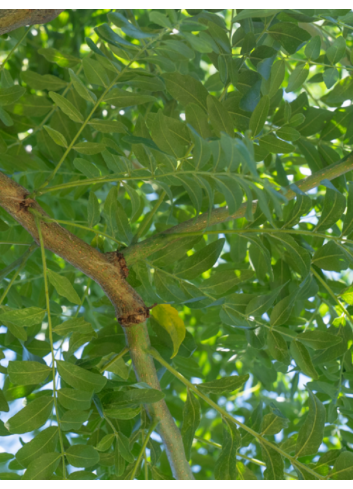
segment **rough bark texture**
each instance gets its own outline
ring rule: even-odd
[[[64,9],[0,9],[0,35],[4,34],[11,31],[23,26],[29,25],[40,24],[46,23],[52,20],[60,14]]]

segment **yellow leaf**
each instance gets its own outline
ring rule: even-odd
[[[171,338],[173,343],[173,354],[171,358],[175,357],[177,355],[179,348],[185,337],[186,332],[185,327],[183,320],[179,316],[177,310],[171,306],[167,304],[163,304],[155,307],[151,310],[152,315],[157,322],[167,331]]]

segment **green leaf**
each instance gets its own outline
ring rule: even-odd
[[[117,234],[118,239],[125,243],[129,244],[132,239],[132,233],[128,219],[126,213],[119,201],[116,202],[117,212],[115,215]]]
[[[91,119],[89,123],[94,129],[103,133],[124,133],[128,132],[126,127],[122,122],[110,120],[92,119]]]
[[[346,214],[344,217],[344,221],[342,233],[342,236],[348,236],[353,230],[353,183],[349,181],[348,185],[348,189],[347,208]]]
[[[232,392],[238,389],[249,379],[249,375],[247,373],[246,375],[236,376],[223,377],[219,379],[213,381],[207,382],[201,383],[203,384],[198,384],[198,388],[204,392],[212,394],[216,394],[220,395],[224,392]]]
[[[282,12],[282,10],[280,9],[244,9],[241,13],[237,14],[233,19],[233,23],[238,22],[241,20],[245,19],[261,17],[259,18],[265,18],[275,16],[278,12]]]
[[[290,75],[289,78],[287,87],[285,91],[288,93],[290,92],[297,91],[303,84],[307,78],[309,74],[309,68],[307,64],[298,64]]]
[[[253,137],[257,136],[261,132],[263,127],[265,123],[269,112],[270,102],[270,98],[266,95],[261,98],[259,103],[257,105],[251,116],[249,124],[249,128],[252,132]]]
[[[277,60],[273,65],[271,69],[271,73],[269,89],[268,95],[270,99],[275,96],[278,90],[281,86],[285,76],[285,61],[283,60]]]
[[[40,456],[31,462],[23,476],[21,480],[44,480],[49,479],[59,464],[61,458],[61,454],[57,452],[50,453],[45,453]]]
[[[91,324],[85,321],[83,317],[70,319],[59,325],[54,328],[53,332],[61,336],[65,336],[69,334],[74,332],[78,332],[82,334],[94,333],[94,330]]]
[[[65,114],[72,120],[75,122],[83,122],[84,118],[83,116],[73,104],[62,96],[51,91],[49,95],[54,102],[63,112]]]
[[[119,432],[117,438],[117,449],[122,457],[129,463],[130,463],[134,462],[134,458],[130,451],[129,444],[129,440],[123,433]]]
[[[14,455],[9,453],[3,452],[1,452],[0,457],[0,464],[1,464],[8,461],[8,460],[12,460],[14,457]]]
[[[8,365],[8,372],[11,382],[18,385],[29,385],[38,384],[44,381],[53,370],[46,365],[35,361],[11,361]]]
[[[109,434],[107,435],[106,435],[101,439],[96,447],[96,450],[101,451],[105,451],[109,449],[112,445],[115,438],[115,434]]]
[[[23,81],[28,85],[33,88],[37,90],[43,90],[43,89],[55,91],[59,90],[67,86],[67,82],[55,76],[47,74],[48,75],[40,75],[40,74],[30,70],[22,72],[21,76]]]
[[[75,365],[71,364],[67,362],[56,360],[58,371],[65,382],[74,388],[89,392],[100,392],[106,384],[107,379],[101,375],[89,371]]]
[[[58,399],[60,403],[65,409],[74,410],[85,410],[90,408],[92,399],[92,392],[89,391],[79,390],[68,388],[61,388],[58,392]]]
[[[318,379],[319,376],[313,365],[312,360],[308,351],[305,346],[296,340],[292,340],[290,346],[290,351],[297,365],[305,375],[314,379]]]
[[[322,182],[327,186],[324,203],[321,215],[318,223],[315,229],[317,231],[321,231],[329,228],[341,218],[346,206],[346,201],[344,196],[329,182],[326,180]]]
[[[272,327],[279,326],[285,324],[289,318],[291,314],[297,294],[295,293],[286,297],[277,303],[274,307],[271,313],[270,318],[270,323]]]
[[[83,66],[85,75],[89,83],[100,86],[107,87],[110,83],[109,77],[104,69],[100,63],[90,58],[87,57],[83,59]]]
[[[251,270],[239,270],[240,275],[235,274],[234,270],[226,270],[224,271],[218,271],[208,279],[204,281],[200,287],[202,291],[208,294],[218,296],[223,295],[235,286],[250,279],[255,273]]]
[[[109,21],[113,23],[113,24],[121,29],[127,35],[136,39],[141,39],[155,37],[155,33],[147,33],[143,32],[139,29],[137,25],[134,25],[127,20],[123,15],[117,12],[113,12],[108,14]]]
[[[129,226],[126,214],[125,213],[121,206],[118,206],[117,193],[116,187],[112,187],[109,192],[104,204],[104,216],[108,226],[108,233],[115,237],[118,237],[123,240],[126,239],[126,244],[129,243],[132,236]],[[120,216],[117,214],[120,213]]]
[[[9,406],[7,401],[4,395],[3,390],[0,389],[0,411],[5,412],[9,412]]]
[[[337,63],[344,57],[346,53],[346,49],[347,49],[345,40],[343,36],[341,36],[336,38],[332,45],[327,49],[326,54],[331,64],[333,65]]]
[[[241,436],[235,424],[229,422],[225,419],[223,419],[223,440],[222,449],[215,465],[215,480],[235,480],[237,477],[236,461],[237,451],[241,446]]]
[[[72,473],[68,476],[68,480],[97,480],[97,475],[94,473],[81,470],[83,471],[79,471],[71,472]]]
[[[9,114],[0,106],[0,119],[6,127],[7,126],[12,126],[13,124],[13,120]]]
[[[322,442],[324,434],[325,420],[326,415],[325,408],[319,399],[308,389],[309,399],[309,411],[303,424],[299,431],[296,446],[296,457],[302,457],[308,455],[316,454],[318,449]]]
[[[128,194],[130,198],[132,210],[131,213],[131,221],[134,221],[136,217],[139,217],[140,207],[141,201],[139,196],[135,189],[131,187],[126,183],[124,183],[124,187]]]
[[[324,245],[316,251],[312,259],[312,263],[316,266],[322,269],[326,270],[339,271],[347,269],[349,265],[349,262],[347,254],[343,248],[333,241],[330,241]]]
[[[94,192],[90,192],[88,202],[88,217],[87,219],[89,227],[94,227],[100,220],[100,216],[99,203],[97,198]]]
[[[77,293],[68,279],[68,278],[50,270],[47,270],[47,274],[50,282],[53,286],[59,295],[66,298],[71,302],[75,304],[81,305],[81,300]]]
[[[324,71],[323,75],[323,79],[327,88],[329,89],[333,87],[340,78],[340,74],[336,68],[329,68]]]
[[[78,77],[72,69],[69,69],[70,78],[73,84],[75,89],[80,96],[85,100],[89,102],[95,103],[97,99],[96,95],[86,87],[79,77]]]
[[[137,46],[129,42],[117,34],[110,28],[108,24],[105,23],[94,29],[98,36],[106,41],[110,44],[119,48],[126,46],[130,48],[131,49],[137,49]]]
[[[286,252],[285,259],[294,270],[304,277],[309,273],[310,267],[310,263],[311,259],[309,254],[303,247],[299,246],[295,240],[291,236],[285,235],[271,235],[269,239],[281,247],[283,247]]]
[[[287,141],[294,141],[298,140],[301,136],[301,134],[297,130],[292,127],[286,126],[284,126],[276,131],[277,136]]]
[[[279,333],[273,330],[269,330],[267,333],[267,343],[268,349],[273,358],[278,361],[284,363],[289,363],[289,355],[287,343],[283,336]]]
[[[264,416],[262,422],[261,435],[274,435],[278,433],[283,429],[287,427],[289,420],[283,417],[279,416],[278,417],[275,413],[271,413]]]
[[[169,20],[167,16],[162,13],[155,11],[153,11],[149,13],[149,17],[152,22],[163,27],[170,29],[172,29],[172,25]]]
[[[114,89],[110,90],[103,100],[104,102],[117,107],[118,108],[124,108],[136,105],[139,105],[147,103],[152,103],[156,101],[156,98],[150,95],[146,95],[138,93],[131,92],[117,88],[112,88]]]
[[[188,104],[196,104],[207,112],[207,100],[208,92],[201,82],[189,75],[183,75],[177,72],[169,73],[163,74],[163,78],[165,81],[168,92],[179,102],[186,107]]]
[[[72,466],[77,467],[81,467],[85,468],[95,466],[99,461],[99,455],[97,451],[93,447],[89,445],[77,444],[78,445],[73,445],[69,447],[66,451],[66,456],[68,461]]]
[[[86,155],[94,155],[100,153],[106,149],[106,145],[102,143],[88,142],[84,141],[86,142],[80,142],[78,143],[73,147],[78,153]]]
[[[0,88],[0,107],[5,106],[11,105],[12,104],[22,97],[26,91],[25,88],[15,85],[16,86],[5,88]]]
[[[265,480],[284,480],[284,475],[283,471],[284,469],[284,465],[283,460],[281,454],[274,449],[263,442],[261,442],[263,460],[266,464],[266,469],[264,475]]]
[[[292,126],[296,127],[302,124],[305,120],[305,115],[301,113],[299,113],[292,116],[289,122]]]
[[[259,140],[260,148],[268,152],[277,154],[282,153],[290,153],[294,150],[294,146],[286,142],[279,139],[273,134],[267,134]]]
[[[64,413],[61,417],[60,424],[62,431],[77,431],[81,428],[82,424],[86,421],[90,415],[90,413],[86,411],[76,410],[69,410]]]
[[[207,97],[207,105],[209,118],[212,125],[218,136],[219,136],[222,131],[231,136],[234,136],[234,131],[233,122],[231,117],[229,113],[219,101],[216,97],[209,95]]]
[[[241,462],[237,461],[236,465],[237,471],[237,480],[257,480],[257,479],[254,473],[245,465]]]
[[[164,394],[160,391],[155,389],[135,389],[125,392],[120,392],[115,394],[114,399],[108,406],[109,409],[116,408],[120,409],[128,407],[134,407],[138,404],[146,404],[158,402],[164,398]]]
[[[122,378],[122,379],[127,380],[129,376],[129,370],[124,361],[123,358],[117,358],[114,362],[105,367],[104,368],[105,371],[111,372],[117,375]]]
[[[36,430],[45,424],[52,411],[53,403],[53,398],[48,396],[44,396],[35,399],[32,401],[25,407],[7,421],[6,425],[10,433],[21,434]]]
[[[280,43],[289,54],[294,54],[304,42],[308,41],[311,37],[309,33],[305,30],[300,28],[296,24],[287,22],[282,22],[271,25],[268,31],[270,36]]]
[[[195,103],[190,103],[185,108],[185,115],[187,123],[203,138],[208,138],[211,134],[211,129],[208,123],[207,115],[201,107]]]
[[[0,314],[0,321],[6,325],[7,321],[19,327],[29,327],[34,325],[39,324],[43,321],[46,311],[40,308],[36,307],[28,307],[30,308],[19,309],[13,310],[7,309],[4,313]]]
[[[223,248],[224,243],[225,239],[221,238],[209,244],[205,247],[198,251],[192,255],[179,262],[174,273],[178,276],[180,276],[186,279],[191,279],[196,277],[205,271],[212,267],[217,260]]]
[[[51,350],[49,342],[45,341],[38,340],[34,338],[30,341],[31,342],[26,344],[26,349],[31,353],[40,357],[43,357],[47,355]]]
[[[172,358],[176,356],[179,350],[179,348],[185,337],[186,329],[183,320],[180,318],[177,310],[171,306],[167,304],[158,305],[152,309],[152,315],[160,325],[164,329],[167,331],[172,340],[173,346],[173,353],[171,357]]]
[[[191,177],[184,175],[176,175],[176,178],[180,181],[181,181],[183,186],[186,190],[194,207],[196,208],[196,213],[199,214],[202,203],[202,199],[203,197],[201,189],[198,185],[195,185],[195,180]]]
[[[151,134],[153,140],[161,150],[177,158],[184,156],[186,150],[186,146],[190,143],[190,137],[187,128],[183,122],[166,116],[160,110],[155,117],[151,126]]]
[[[75,158],[73,162],[74,166],[88,178],[92,179],[100,177],[100,173],[99,169],[95,166],[95,164],[82,158]]]
[[[188,388],[187,399],[184,405],[183,412],[183,421],[181,431],[185,452],[186,459],[190,461],[191,455],[191,449],[195,433],[201,419],[201,413],[199,401],[197,399]]]
[[[80,59],[70,55],[62,53],[62,52],[57,50],[53,48],[38,48],[38,53],[46,58],[50,62],[57,63],[60,67],[67,68],[71,68],[75,66],[82,61]]]
[[[335,335],[329,333],[324,331],[318,330],[313,331],[306,331],[298,335],[296,339],[300,341],[311,348],[315,350],[319,350],[328,348],[342,342],[342,337]]]
[[[66,148],[67,146],[67,142],[64,136],[59,132],[46,125],[44,125],[44,127],[54,142],[58,145]]]
[[[335,463],[333,472],[331,478],[335,480],[353,480],[353,453],[348,451],[344,451],[346,452],[341,453],[337,459]]]
[[[284,286],[283,284],[275,289],[269,294],[262,295],[251,300],[248,304],[245,311],[247,316],[261,315],[269,309],[283,288]]]
[[[308,59],[315,60],[319,57],[320,53],[321,43],[321,39],[319,35],[312,37],[305,47],[305,54]]]
[[[127,420],[132,419],[138,415],[141,411],[141,406],[137,406],[136,408],[131,407],[125,408],[108,408],[104,409],[104,413],[110,418],[123,420]]]

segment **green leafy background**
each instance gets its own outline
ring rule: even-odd
[[[125,248],[130,273],[128,279],[147,304],[171,304],[185,324],[187,331],[176,356],[171,360],[179,341],[152,316],[147,325],[156,352],[162,393],[137,382],[125,344],[124,333],[114,317],[114,309],[97,285],[56,255],[45,252],[53,336],[49,332],[41,253],[28,233],[0,208],[0,374],[0,445],[0,479],[172,479],[172,474],[164,449],[143,407],[164,398],[182,433],[186,452],[196,479],[353,479],[353,450],[353,292],[351,288],[353,255],[353,191],[351,171],[330,181],[325,176],[325,168],[350,154],[353,135],[353,53],[352,46],[353,14],[349,9],[261,10],[66,10],[50,24],[16,30],[0,38],[0,169],[31,191],[51,218],[102,252]],[[203,228],[183,227],[184,235],[161,245],[166,230],[202,213],[206,213]],[[294,183],[322,169],[324,177],[306,194]],[[154,245],[129,256],[129,247],[159,233]],[[229,217],[225,223],[213,219],[214,209],[228,207]],[[296,195],[291,201],[285,197],[288,184]],[[172,372],[185,376],[184,385]],[[161,362],[173,366],[169,372]],[[242,202],[246,209],[239,218]]]

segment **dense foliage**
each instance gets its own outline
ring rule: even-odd
[[[122,10],[67,10],[49,24],[16,30],[0,37],[0,170],[25,187],[53,220],[102,252],[123,251],[129,270],[128,282],[152,309],[147,325],[162,393],[136,378],[124,336],[111,303],[96,283],[54,254],[33,243],[31,234],[0,208],[0,344],[1,374],[0,479],[170,479],[174,476],[157,428],[161,420],[149,418],[145,407],[164,399],[182,434],[186,455],[196,479],[353,479],[353,291],[351,287],[353,256],[353,192],[350,153],[353,136],[353,37],[353,13],[349,10]],[[37,219],[39,233],[47,221]]]

